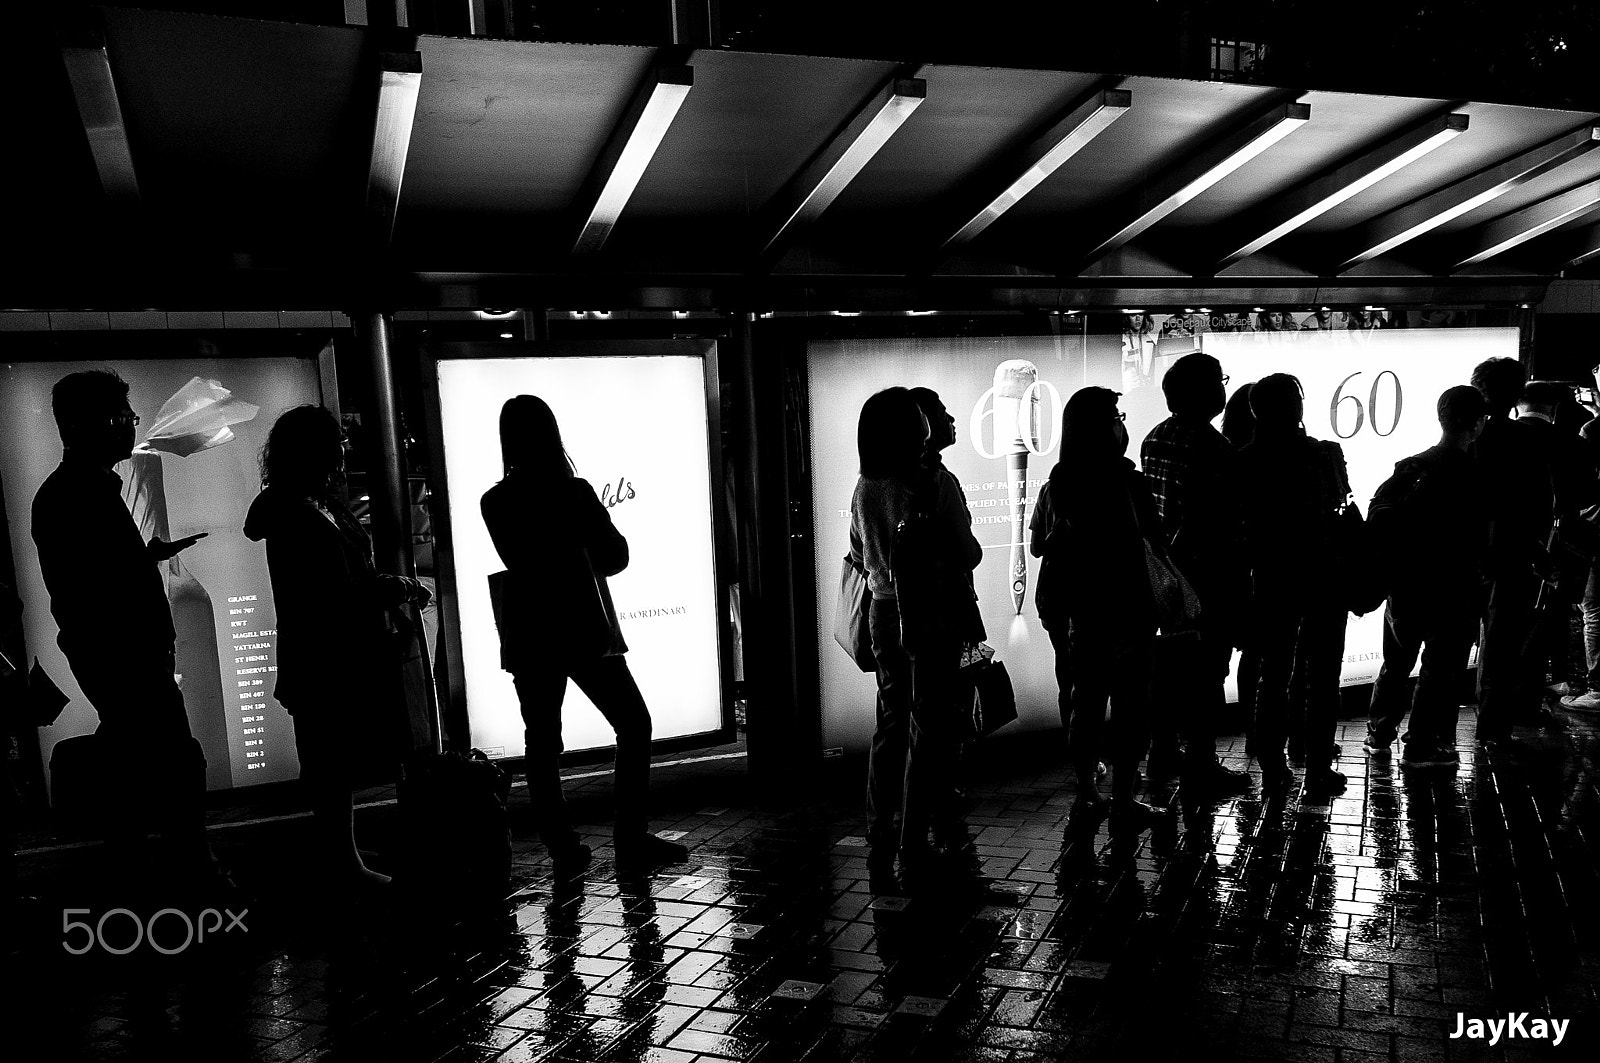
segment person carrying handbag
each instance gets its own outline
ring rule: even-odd
[[[688,849],[648,832],[647,808],[652,727],[649,711],[625,660],[626,649],[605,579],[627,568],[629,547],[589,483],[578,476],[564,448],[555,416],[543,399],[521,394],[503,404],[499,425],[505,476],[482,497],[480,511],[507,572],[490,586],[497,591],[503,667],[512,673],[525,726],[528,791],[541,839],[550,853],[558,879],[575,879],[587,868],[593,856],[571,825],[560,778],[561,712],[569,678],[588,696],[616,731],[614,845],[619,873],[638,874],[687,859]]]
[[[970,531],[970,515],[948,477],[935,477],[921,464],[929,433],[927,420],[908,391],[897,387],[876,393],[863,405],[858,426],[859,477],[851,502],[851,551],[866,569],[872,596],[869,618],[878,687],[876,721],[868,767],[869,869],[875,888],[888,886],[897,861],[907,885],[923,884],[933,874],[936,850],[929,840],[929,830],[958,823],[951,785],[961,739],[953,699],[963,640],[974,635],[967,627],[976,614],[966,576],[982,559],[982,549]],[[953,587],[964,588],[967,601],[947,592]]]

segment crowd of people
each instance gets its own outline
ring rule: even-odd
[[[1161,382],[1171,415],[1145,437],[1136,468],[1116,391],[1085,386],[1063,404],[1058,460],[1034,503],[1029,549],[1040,561],[1034,600],[1055,653],[1060,712],[1076,784],[1075,821],[1093,823],[1108,816],[1113,839],[1138,836],[1160,812],[1139,799],[1141,785],[1178,780],[1184,799],[1209,800],[1248,790],[1251,776],[1218,760],[1216,742],[1232,660],[1247,721],[1247,746],[1266,789],[1287,789],[1301,766],[1306,793],[1330,798],[1346,789],[1336,740],[1345,627],[1349,613],[1384,608],[1383,663],[1372,692],[1364,751],[1377,759],[1401,742],[1399,766],[1409,771],[1454,769],[1459,709],[1472,699],[1472,650],[1478,646],[1478,744],[1491,752],[1514,746],[1513,726],[1561,727],[1551,698],[1576,711],[1600,711],[1600,593],[1590,521],[1600,514],[1600,421],[1581,417],[1569,386],[1526,380],[1519,361],[1493,358],[1437,398],[1438,444],[1399,462],[1361,517],[1338,443],[1309,437],[1303,426],[1303,389],[1292,374],[1272,374],[1227,394],[1228,378],[1215,358],[1196,351],[1174,361]],[[968,843],[948,772],[958,740],[956,699],[971,696],[954,678],[966,645],[982,637],[981,623],[936,625],[920,617],[931,608],[974,617],[971,573],[982,557],[959,486],[938,458],[954,440],[953,424],[931,391],[895,387],[873,395],[860,411],[860,474],[851,505],[851,551],[867,572],[878,693],[868,792],[870,866],[877,881],[912,887],[941,862],[962,859]],[[1582,600],[1588,676],[1546,686],[1547,667],[1563,676],[1570,608]],[[898,565],[893,550],[920,520],[919,548],[937,551],[938,564]],[[1177,624],[1157,604],[1175,581],[1198,605]],[[1421,655],[1414,693],[1407,683]]]
[[[1037,611],[1052,647],[1079,822],[1109,818],[1112,837],[1134,838],[1158,816],[1140,786],[1177,780],[1186,798],[1209,800],[1249,790],[1252,776],[1219,760],[1216,742],[1232,660],[1262,787],[1285,789],[1301,766],[1307,792],[1332,796],[1345,788],[1336,740],[1345,624],[1367,574],[1384,611],[1383,663],[1372,693],[1365,752],[1381,758],[1400,740],[1403,769],[1449,769],[1457,764],[1457,712],[1469,698],[1471,650],[1478,645],[1478,742],[1491,752],[1514,744],[1514,725],[1560,726],[1544,694],[1579,712],[1600,710],[1600,585],[1591,519],[1600,513],[1600,420],[1576,428],[1570,388],[1525,378],[1518,361],[1492,358],[1437,398],[1438,444],[1400,462],[1358,519],[1340,445],[1305,434],[1300,381],[1280,372],[1234,389],[1215,358],[1197,351],[1174,361],[1161,382],[1171,415],[1145,437],[1136,468],[1116,391],[1085,386],[1063,404],[1059,456],[1035,502],[1030,531]],[[963,734],[956,703],[962,661],[985,636],[972,580],[983,554],[961,486],[940,457],[956,440],[955,420],[931,389],[894,387],[871,395],[860,412],[849,546],[870,590],[868,621],[878,691],[867,778],[869,869],[878,888],[915,888],[971,854],[956,778]],[[115,466],[131,454],[138,417],[117,374],[99,370],[65,376],[52,394],[64,457],[34,497],[32,530],[66,662],[120,755],[106,759],[109,838],[140,860],[152,827],[168,849],[161,862],[220,877],[204,838],[204,761],[173,674],[174,630],[159,565],[201,538],[144,541],[122,500]],[[504,477],[481,498],[482,517],[507,570],[492,581],[504,666],[513,676],[526,729],[528,792],[537,829],[561,880],[581,877],[593,856],[568,819],[560,782],[561,710],[569,679],[590,697],[616,731],[614,848],[619,871],[639,872],[686,859],[688,851],[647,831],[651,716],[632,676],[606,580],[628,566],[628,545],[564,448],[555,414],[539,397],[512,397],[499,414]],[[389,878],[365,865],[353,831],[354,747],[369,747],[375,701],[402,699],[395,646],[407,607],[425,604],[430,592],[415,580],[376,571],[370,538],[341,500],[346,440],[334,414],[315,406],[287,410],[272,427],[243,535],[264,543],[278,612],[279,668],[274,694],[292,716],[303,781],[316,824],[313,864],[330,879],[356,891],[384,887]],[[1588,675],[1565,677],[1567,619],[1581,599]],[[107,644],[97,628],[107,598],[130,617],[126,638]],[[398,732],[386,748],[396,763],[416,752]],[[1408,701],[1408,679],[1421,655],[1421,675]],[[1543,687],[1549,666],[1566,682]],[[1193,609],[1164,606],[1175,593]]]

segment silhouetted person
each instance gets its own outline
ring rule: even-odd
[[[1152,746],[1152,774],[1156,774],[1157,750],[1174,746],[1180,729],[1186,744],[1181,777],[1186,793],[1195,796],[1236,793],[1249,787],[1248,774],[1222,766],[1215,754],[1216,729],[1225,705],[1224,683],[1230,668],[1234,631],[1245,606],[1238,593],[1244,581],[1235,487],[1235,448],[1210,422],[1225,410],[1227,378],[1215,357],[1195,351],[1176,360],[1163,377],[1162,388],[1172,415],[1152,429],[1141,446],[1141,466],[1160,518],[1160,533],[1176,566],[1191,584],[1202,603],[1199,658],[1180,674],[1181,687],[1172,691],[1175,714],[1164,712],[1157,718]]]
[[[1030,550],[1042,560],[1035,593],[1036,606],[1056,652],[1058,673],[1070,678],[1070,690],[1060,690],[1070,758],[1077,778],[1078,802],[1086,811],[1103,812],[1106,802],[1098,787],[1095,768],[1103,753],[1111,768],[1113,834],[1136,835],[1157,814],[1152,807],[1136,800],[1138,765],[1147,747],[1150,674],[1157,622],[1143,540],[1161,541],[1155,504],[1141,474],[1125,456],[1129,441],[1115,391],[1091,386],[1075,393],[1063,408],[1060,455],[1032,522]],[[1105,734],[1108,700],[1110,707],[1110,735]]]
[[[629,548],[590,484],[579,476],[563,446],[556,418],[547,403],[532,395],[520,395],[505,401],[498,420],[505,477],[482,496],[480,512],[510,578],[499,610],[503,666],[512,673],[525,726],[529,794],[541,839],[550,853],[558,879],[576,877],[590,864],[591,852],[571,826],[560,777],[560,757],[563,751],[561,711],[570,678],[592,702],[616,731],[614,845],[618,872],[629,876],[688,859],[687,848],[649,833],[647,807],[652,726],[649,712],[624,656],[627,650],[605,580],[627,568]]]
[[[981,560],[982,550],[970,531],[971,519],[952,477],[933,474],[923,463],[930,436],[928,421],[907,389],[896,387],[873,394],[861,408],[857,438],[860,474],[851,501],[850,551],[866,571],[871,597],[869,620],[878,687],[876,722],[868,764],[868,816],[869,870],[875,883],[886,884],[897,857],[902,878],[911,886],[924,884],[932,874],[937,851],[929,842],[930,828],[960,823],[951,788],[959,742],[952,696],[961,652],[962,635],[950,631],[924,645],[906,644],[900,606],[901,587],[891,563],[898,527],[922,514],[927,515],[934,562],[953,576],[966,576]]]
[[[1410,704],[1411,718],[1400,766],[1408,768],[1454,767],[1460,762],[1454,741],[1459,706],[1466,700],[1468,663],[1481,607],[1483,558],[1487,540],[1487,517],[1471,446],[1483,429],[1488,405],[1474,387],[1455,386],[1440,394],[1436,407],[1441,433],[1439,444],[1397,463],[1393,475],[1379,488],[1370,510],[1369,528],[1381,552],[1390,591],[1384,614],[1383,662],[1372,692],[1365,749],[1373,756],[1387,756],[1407,710],[1406,684],[1421,652],[1421,669]]]
[[[1525,387],[1519,406],[1518,424],[1526,425],[1537,454],[1549,468],[1553,518],[1569,529],[1577,524],[1580,512],[1596,501],[1595,483],[1574,418],[1577,405],[1570,386],[1552,381],[1530,381]],[[1542,604],[1535,617],[1536,628],[1529,641],[1528,682],[1537,690],[1543,686],[1547,665],[1557,683],[1543,692],[1553,698],[1568,692],[1570,607],[1581,599],[1586,572],[1573,569],[1565,553],[1549,558]],[[1565,721],[1539,699],[1534,702],[1534,716],[1520,721],[1557,730],[1565,729]]]
[[[963,509],[967,509],[967,499],[958,479],[943,462],[942,452],[955,444],[957,437],[955,418],[949,412],[936,392],[926,387],[914,387],[907,390],[928,422],[929,431],[922,458],[922,465],[934,479],[941,482],[938,489],[941,493],[953,493]],[[951,780],[952,792],[950,803],[936,813],[932,829],[936,847],[945,850],[966,849],[971,841],[966,837],[964,824],[957,814],[961,797],[960,784],[960,754]],[[967,570],[966,581],[969,588],[973,587],[973,571]]]
[[[1333,539],[1338,512],[1348,499],[1349,487],[1342,449],[1335,443],[1308,438],[1302,426],[1303,393],[1296,377],[1275,373],[1253,384],[1249,401],[1256,420],[1255,440],[1238,455],[1246,551],[1252,575],[1251,639],[1261,658],[1256,702],[1254,751],[1268,786],[1286,786],[1292,779],[1284,751],[1292,729],[1303,734],[1309,792],[1327,794],[1343,789],[1345,778],[1332,767],[1346,611],[1338,598]],[[1299,653],[1304,671],[1304,707],[1292,706],[1290,689]]]
[[[426,603],[429,592],[414,580],[376,572],[370,537],[341,499],[346,458],[344,435],[336,415],[319,406],[301,406],[285,412],[273,425],[261,457],[262,490],[248,511],[243,533],[254,542],[264,540],[276,611],[278,670],[273,695],[292,716],[301,779],[309,793],[319,845],[316,862],[322,873],[339,885],[384,885],[390,878],[366,867],[355,842],[353,796],[357,765],[374,764],[393,769],[405,752],[398,737],[403,730],[401,658],[386,610],[406,602]]]
[[[1474,368],[1471,383],[1486,400],[1488,417],[1472,449],[1489,518],[1489,537],[1484,574],[1487,585],[1479,663],[1479,704],[1477,740],[1487,748],[1511,742],[1514,723],[1535,718],[1539,707],[1538,684],[1530,673],[1527,649],[1533,631],[1542,570],[1547,564],[1546,546],[1555,509],[1555,491],[1548,458],[1539,445],[1538,430],[1528,422],[1511,419],[1510,411],[1522,398],[1525,379],[1523,368],[1514,358],[1489,359]]]
[[[1237,672],[1238,702],[1243,713],[1247,753],[1253,752],[1254,722],[1253,716],[1259,669],[1259,655],[1249,643],[1247,622],[1240,616],[1232,634],[1234,646],[1241,651]],[[1251,382],[1239,386],[1228,400],[1223,413],[1220,431],[1237,453],[1254,440],[1255,422],[1249,406]],[[1240,566],[1233,574],[1239,582],[1234,588],[1235,601],[1248,603],[1250,591],[1248,566]],[[1275,329],[1278,325],[1278,314],[1264,313],[1260,317],[1272,319]]]
[[[51,404],[64,447],[63,461],[44,481],[33,500],[32,531],[58,632],[58,643],[78,684],[100,718],[97,734],[104,764],[110,837],[126,857],[152,826],[160,832],[179,870],[201,875],[212,870],[204,823],[205,757],[192,735],[182,695],[174,676],[175,634],[166,588],[157,566],[201,538],[202,534],[170,542],[156,538],[145,543],[121,495],[122,480],[112,467],[131,456],[138,419],[128,402],[128,385],[109,369],[70,374],[56,383]]]
[[[1585,664],[1586,668],[1586,691],[1580,694],[1572,693],[1562,698],[1561,705],[1571,711],[1584,712],[1600,712],[1600,562],[1590,566],[1581,597]],[[1583,458],[1583,470],[1592,487],[1600,486],[1600,418],[1591,418],[1579,430],[1580,445]],[[1592,523],[1600,518],[1600,507],[1592,505],[1579,514]]]

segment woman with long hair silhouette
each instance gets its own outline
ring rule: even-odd
[[[371,539],[341,499],[345,462],[343,430],[333,412],[318,406],[301,406],[285,412],[273,425],[261,458],[262,490],[250,507],[244,528],[247,538],[265,541],[276,612],[278,669],[274,696],[292,716],[302,780],[309,790],[324,863],[333,876],[357,884],[386,884],[389,878],[366,867],[354,840],[353,798],[357,767],[365,761],[397,763],[403,751],[402,662],[386,610],[410,601],[425,604],[432,595],[414,579],[375,572]]]
[[[1102,814],[1109,809],[1096,780],[1101,755],[1112,767],[1111,827],[1114,835],[1137,835],[1156,815],[1155,809],[1136,800],[1138,766],[1149,740],[1149,691],[1157,622],[1143,539],[1161,541],[1154,501],[1142,475],[1125,455],[1129,441],[1116,391],[1087,386],[1070,397],[1063,411],[1060,455],[1037,506],[1031,549],[1042,561],[1035,592],[1038,612],[1056,653],[1062,715],[1078,786],[1078,804],[1084,813]]]
[[[505,476],[481,497],[481,512],[508,575],[498,594],[503,668],[512,673],[525,726],[529,791],[538,830],[561,879],[575,878],[590,864],[591,852],[571,826],[559,774],[562,740],[561,711],[570,678],[594,704],[616,731],[614,845],[619,873],[634,874],[687,859],[687,849],[648,832],[646,807],[652,727],[649,712],[624,656],[626,649],[606,582],[629,564],[629,548],[590,484],[579,476],[564,447],[555,415],[542,398],[523,394],[506,400],[498,420]]]
[[[862,408],[858,424],[859,478],[851,501],[850,551],[866,571],[870,590],[869,625],[877,677],[876,723],[868,765],[869,874],[876,885],[887,886],[898,858],[901,875],[911,887],[923,885],[936,875],[935,858],[964,853],[965,831],[952,788],[960,750],[954,696],[963,640],[981,639],[981,622],[965,633],[948,621],[967,612],[976,617],[968,576],[983,554],[970,529],[971,518],[953,476],[936,474],[922,463],[930,434],[928,421],[910,390],[896,386],[871,395]],[[928,586],[908,586],[893,553],[906,544],[901,525],[924,521]],[[923,613],[952,613],[939,624],[902,606],[916,593]],[[905,639],[906,627],[925,630],[919,641]]]

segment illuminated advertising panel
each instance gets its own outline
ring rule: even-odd
[[[525,749],[523,726],[511,675],[501,669],[499,642],[489,595],[488,576],[504,568],[480,514],[479,498],[503,476],[497,416],[504,400],[519,394],[537,395],[550,405],[579,476],[589,481],[630,547],[630,565],[607,582],[630,650],[626,657],[652,715],[654,740],[714,732],[722,726],[718,626],[704,358],[691,356],[565,356],[508,358],[448,358],[437,363],[440,423],[449,493],[464,681],[472,743],[495,756],[521,756]],[[568,751],[614,745],[614,731],[575,684],[569,684],[561,718]]]
[[[203,532],[208,536],[161,566],[176,631],[176,668],[192,731],[205,752],[209,790],[296,779],[300,773],[290,718],[271,694],[276,678],[276,619],[264,547],[241,534],[246,511],[260,488],[258,458],[272,424],[287,408],[323,402],[316,360],[301,358],[253,358],[145,360],[109,364],[130,385],[129,402],[141,419],[134,456],[114,469],[123,480],[123,496],[143,536],[173,540]],[[38,732],[46,766],[56,742],[94,731],[99,722],[57,645],[57,633],[31,533],[31,500],[62,456],[51,408],[51,388],[71,372],[108,367],[106,362],[34,362],[0,366],[0,467],[28,651],[71,699],[56,722]],[[123,615],[120,602],[105,602],[107,639],[140,618]]]
[[[1115,347],[1099,358],[1084,346],[1049,336],[1033,337],[826,341],[811,344],[808,354],[819,656],[824,734],[827,745],[865,750],[873,728],[874,676],[859,671],[831,637],[838,567],[848,549],[849,505],[857,474],[855,435],[860,407],[870,394],[893,385],[931,387],[956,419],[958,439],[943,460],[963,486],[984,557],[974,577],[988,639],[1014,679],[1021,728],[1059,726],[1053,653],[1034,606],[1032,579],[1039,563],[1022,548],[1034,500],[1056,459],[1062,403],[1083,385],[1099,385],[1122,391],[1134,461],[1144,436],[1168,414],[1158,384],[1174,356],[1165,346],[1153,350],[1141,379],[1130,382]],[[1436,397],[1447,387],[1467,382],[1473,366],[1486,358],[1518,356],[1517,329],[1482,329],[1206,333],[1174,347],[1185,350],[1197,345],[1218,357],[1230,379],[1229,391],[1275,371],[1297,374],[1306,392],[1305,422],[1310,435],[1341,442],[1354,492],[1363,509],[1397,461],[1437,443]],[[1381,658],[1381,613],[1350,619],[1343,671],[1345,685],[1372,682]]]

